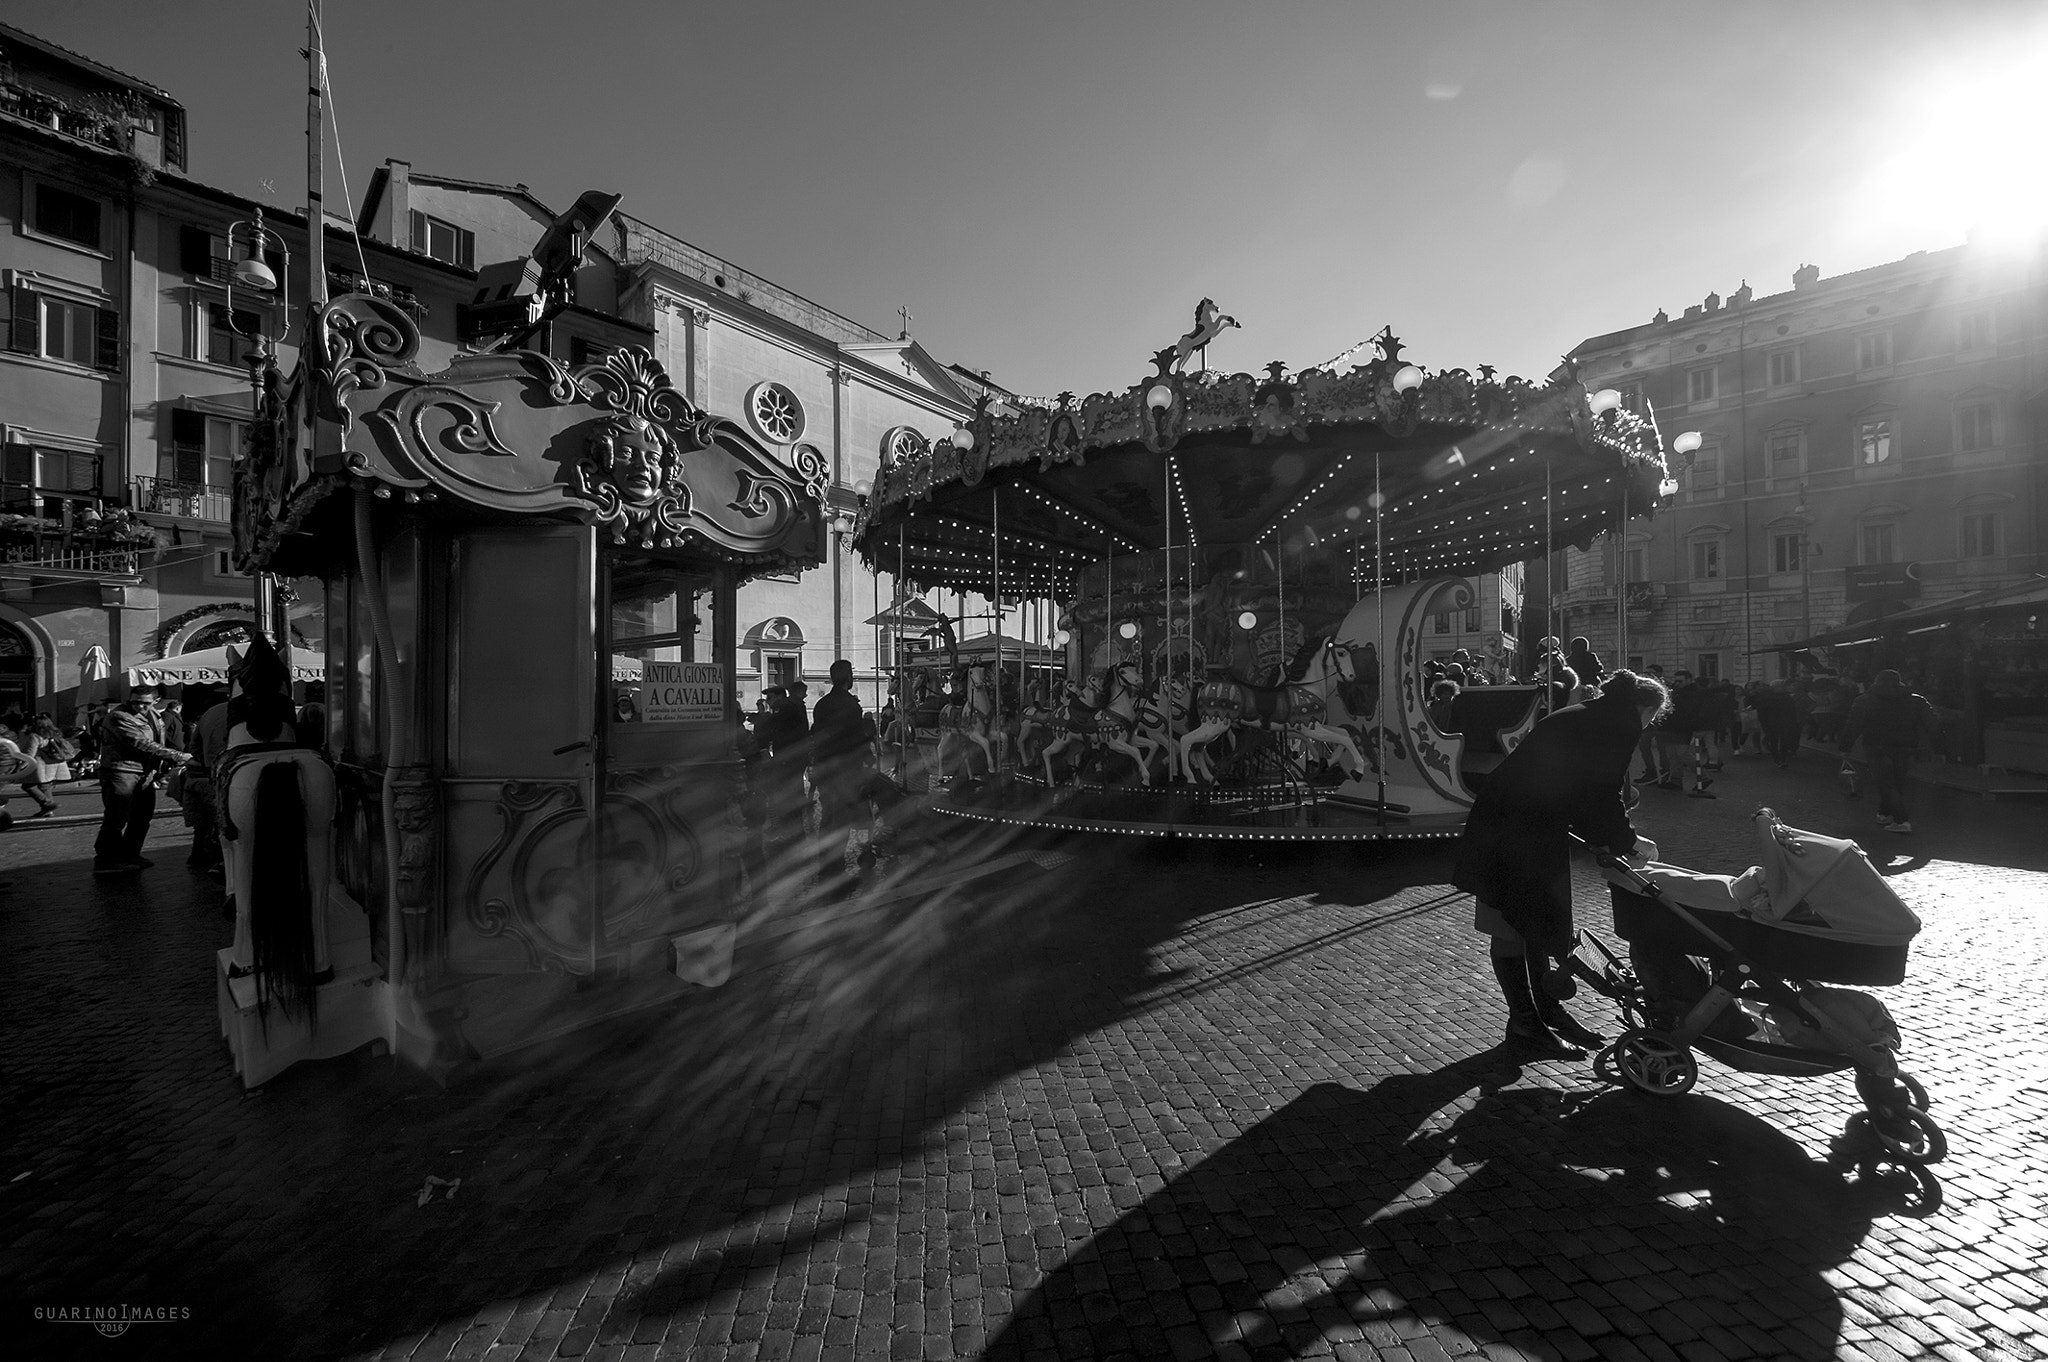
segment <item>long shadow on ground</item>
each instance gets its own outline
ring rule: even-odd
[[[1299,1357],[1350,1336],[1384,1349],[1434,1337],[1455,1355],[1501,1341],[1538,1356],[1585,1356],[1584,1340],[1606,1334],[1650,1334],[1673,1346],[1704,1338],[1723,1356],[1832,1357],[1842,1311],[1821,1273],[1852,1254],[1890,1193],[1879,1183],[1849,1183],[1764,1122],[1703,1095],[1659,1101],[1616,1090],[1594,1094],[1495,1086],[1518,1072],[1488,1052],[1429,1073],[1389,1077],[1366,1091],[1319,1084],[1166,1187],[1092,1240],[1024,1300],[984,1356],[1002,1360],[1049,1348],[1064,1358],[1186,1356],[1231,1343],[1258,1359]]]
[[[68,963],[45,980],[88,980],[91,1006],[39,1012],[21,995],[0,1016],[26,1043],[7,1071],[14,1098],[6,1167],[35,1167],[35,1178],[0,1190],[11,1231],[0,1257],[8,1298],[34,1303],[152,1302],[188,1308],[187,1323],[123,1339],[125,1355],[322,1356],[380,1349],[407,1336],[433,1334],[439,1350],[481,1320],[490,1342],[556,1344],[565,1355],[607,1342],[691,1342],[669,1329],[716,1297],[729,1328],[818,1326],[769,1294],[763,1273],[917,1194],[911,1172],[968,1096],[1114,1020],[1157,983],[1150,952],[1188,920],[1270,892],[1278,869],[1294,891],[1373,878],[1407,884],[1415,867],[1294,860],[1284,867],[1219,861],[1162,894],[1156,880],[1174,862],[1118,845],[1040,859],[974,889],[793,906],[743,956],[733,983],[698,995],[662,1023],[499,1066],[451,1092],[367,1056],[299,1068],[245,1098],[225,1065],[211,1009],[211,951],[223,929],[200,889],[131,923],[111,900],[62,927],[10,923],[30,945]],[[32,1343],[39,1355],[106,1355],[91,1329],[41,1328]],[[982,835],[948,842],[944,870],[1031,848]],[[869,1180],[856,1175],[900,1163],[905,1177]]]

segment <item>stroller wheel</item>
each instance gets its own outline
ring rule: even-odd
[[[1859,1162],[1856,1170],[1858,1183],[1887,1194],[1894,1212],[1912,1218],[1927,1218],[1939,1210],[1944,1202],[1943,1188],[1937,1177],[1926,1167],[1915,1164],[1897,1164],[1885,1159],[1870,1157]]]
[[[1929,1109],[1930,1103],[1928,1095],[1924,1087],[1918,1080],[1908,1073],[1901,1071],[1895,1076],[1898,1082],[1906,1091],[1912,1107],[1916,1110],[1924,1112]]]
[[[1902,1112],[1887,1116],[1880,1121],[1866,1111],[1850,1116],[1844,1131],[1845,1138],[1858,1142],[1874,1142],[1882,1156],[1899,1164],[1916,1166],[1933,1164],[1943,1160],[1948,1152],[1946,1136],[1939,1126],[1924,1110],[1910,1108]]]
[[[1692,1088],[1698,1078],[1698,1065],[1691,1052],[1664,1033],[1638,1028],[1628,1032],[1618,1039],[1613,1049],[1613,1064],[1629,1085],[1652,1095],[1668,1097],[1681,1095]]]

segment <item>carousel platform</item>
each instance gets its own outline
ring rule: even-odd
[[[1193,786],[1181,784],[1152,787],[1096,784],[1066,785],[1051,790],[1034,777],[1006,775],[993,781],[958,781],[931,793],[931,807],[936,814],[984,823],[1078,833],[1233,841],[1356,843],[1455,839],[1463,829],[1464,815],[1414,816],[1304,785]]]

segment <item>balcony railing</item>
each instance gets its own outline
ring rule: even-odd
[[[157,477],[138,476],[134,480],[134,509],[144,513],[161,514],[216,523],[228,523],[232,517],[232,494],[227,489]]]
[[[140,554],[134,550],[114,551],[49,548],[30,543],[6,544],[4,551],[4,567],[0,567],[0,576],[27,576],[48,578],[139,579]]]

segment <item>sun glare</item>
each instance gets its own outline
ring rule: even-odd
[[[1898,249],[1938,249],[1970,240],[1984,245],[2022,245],[2048,232],[2048,180],[2039,173],[2040,150],[2048,143],[2048,106],[2040,95],[2048,86],[2048,28],[1998,53],[1980,53],[1976,60],[1944,67],[1910,90],[1897,106],[1887,141],[1849,206],[1851,233],[1869,239],[1869,244]]]

